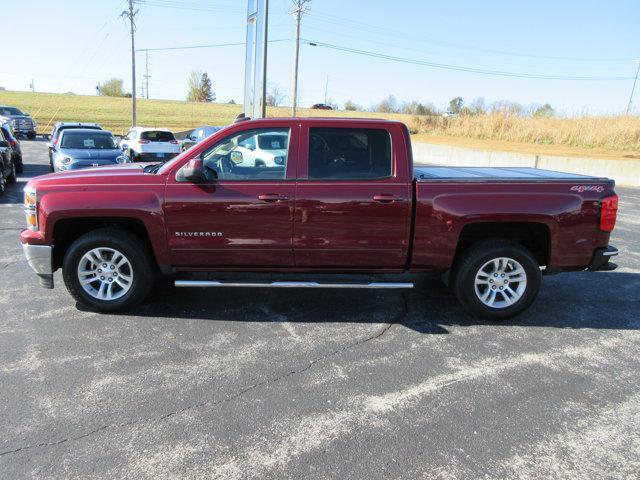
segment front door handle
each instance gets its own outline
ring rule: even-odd
[[[388,194],[379,194],[373,196],[373,201],[381,203],[393,203],[397,201],[401,201],[402,197],[396,195]]]
[[[267,194],[260,194],[258,197],[259,200],[266,202],[273,202],[286,201],[290,198],[284,195],[283,195],[271,193]]]

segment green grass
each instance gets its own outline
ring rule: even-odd
[[[483,149],[598,158],[640,158],[640,117],[623,116],[566,118],[532,118],[495,115],[463,116],[449,120],[438,117],[420,117],[412,115],[300,109],[299,116],[322,116],[396,119],[406,123],[416,139],[432,143]],[[49,133],[55,121],[96,122],[116,134],[125,134],[131,126],[131,99],[91,96],[5,91],[0,91],[0,104],[14,105],[33,116],[38,123],[38,133]],[[228,125],[242,110],[241,105],[162,100],[138,100],[138,126],[165,127],[177,132],[189,130],[201,125]],[[291,115],[288,107],[268,108],[268,117],[285,117]]]
[[[95,122],[117,134],[126,133],[131,125],[131,99],[107,97],[4,91],[0,91],[0,104],[13,105],[32,115],[37,120],[39,133],[50,133],[53,124],[58,121]],[[137,99],[137,122],[139,126],[166,127],[175,131],[185,131],[201,125],[227,125],[242,111],[241,105],[162,100],[151,100]],[[300,116],[326,116],[392,118],[408,120],[410,116],[402,115],[389,115],[365,112],[350,112],[301,109]],[[268,108],[268,116],[273,117],[290,116],[290,108]]]

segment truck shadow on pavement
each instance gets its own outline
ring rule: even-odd
[[[449,334],[449,327],[466,327],[479,325],[496,326],[611,329],[634,330],[640,329],[640,320],[636,314],[640,309],[640,275],[633,273],[599,272],[594,274],[585,272],[546,277],[543,282],[539,298],[530,309],[517,317],[499,322],[478,319],[465,314],[454,296],[438,279],[431,277],[418,277],[414,290],[337,290],[210,288],[174,288],[168,285],[160,286],[146,303],[127,313],[131,316],[228,322],[362,323],[402,325],[416,332],[427,334]]]

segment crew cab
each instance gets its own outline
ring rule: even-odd
[[[249,120],[231,124],[167,163],[128,164],[51,174],[31,179],[25,188],[26,228],[19,234],[27,260],[45,287],[53,288],[53,272],[61,268],[65,284],[76,301],[101,311],[124,310],[143,300],[154,287],[154,280],[159,274],[176,275],[175,286],[213,287],[334,288],[413,288],[410,281],[355,282],[352,275],[338,276],[342,281],[324,281],[323,273],[399,274],[401,280],[422,272],[442,274],[464,308],[473,315],[495,319],[509,318],[528,308],[537,296],[542,274],[616,268],[609,260],[618,251],[608,243],[615,224],[618,201],[612,180],[529,168],[458,168],[431,166],[414,168],[409,132],[403,123],[369,119],[295,118]],[[263,134],[286,136],[283,164],[238,165],[232,158],[246,140]],[[295,281],[298,274],[317,275],[319,281]],[[229,283],[222,278],[230,271],[241,278]]]

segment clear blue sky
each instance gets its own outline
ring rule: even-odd
[[[640,55],[640,0],[437,1],[433,0],[312,0],[302,25],[302,37],[314,41],[421,61],[487,70],[542,75],[592,77],[634,77]],[[460,95],[467,101],[483,96],[487,101],[510,100],[526,104],[548,102],[565,114],[591,113],[616,113],[625,110],[633,80],[607,81],[540,80],[486,75],[402,63],[307,45],[301,46],[300,89],[302,106],[323,101],[326,77],[330,99],[341,105],[348,99],[367,107],[391,93],[401,100],[420,100],[444,108],[450,98]],[[97,83],[113,76],[125,79],[125,88],[130,89],[130,56],[127,24],[119,16],[127,4],[121,0],[57,0],[54,5],[44,0],[2,2],[4,50],[0,74],[0,87],[26,91],[32,77],[37,91],[93,94]],[[245,0],[146,0],[139,5],[137,48],[148,48],[238,42],[245,40]],[[150,53],[151,98],[185,99],[188,72],[195,67],[207,71],[212,78],[218,101],[242,101],[244,54],[242,45],[221,48]],[[269,81],[291,94],[293,42],[272,43],[269,53]],[[271,0],[270,39],[291,39],[295,32],[290,0]],[[144,54],[138,54],[138,79],[144,74]],[[640,106],[640,90],[634,102]]]

